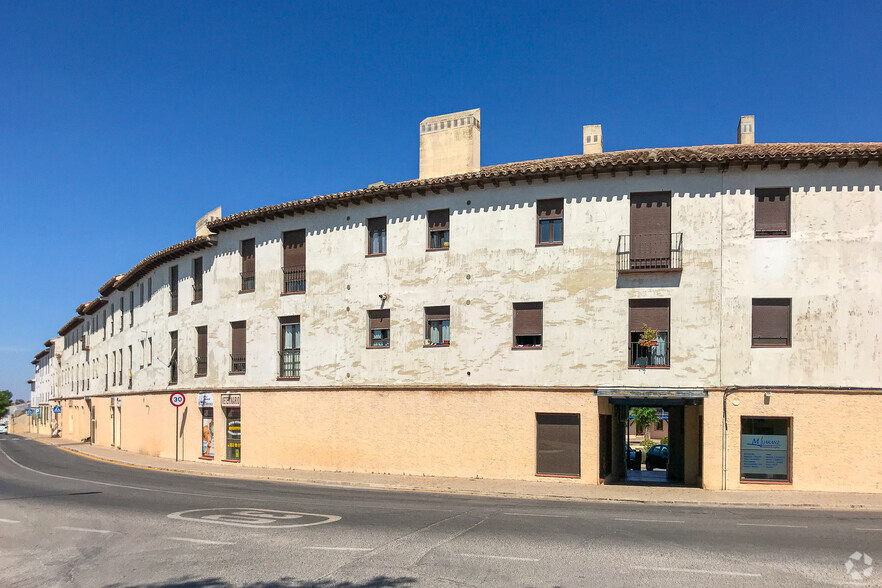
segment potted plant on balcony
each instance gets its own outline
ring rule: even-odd
[[[643,325],[643,330],[638,341],[638,345],[648,348],[658,346],[658,338],[659,330],[650,328],[645,322]]]

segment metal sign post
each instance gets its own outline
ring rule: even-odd
[[[170,397],[170,402],[176,408],[175,429],[175,446],[176,454],[175,456],[176,462],[179,461],[179,408],[185,403],[185,396],[180,393],[173,393]]]

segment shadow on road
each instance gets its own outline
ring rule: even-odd
[[[385,576],[377,576],[372,579],[362,582],[337,582],[332,580],[310,581],[297,580],[290,578],[282,578],[276,581],[260,582],[239,585],[230,583],[218,578],[197,578],[185,577],[147,584],[132,584],[128,585],[118,584],[111,585],[107,588],[203,588],[207,587],[214,588],[390,588],[415,584],[417,579],[408,577],[392,578]]]

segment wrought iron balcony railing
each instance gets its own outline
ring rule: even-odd
[[[290,266],[282,268],[283,282],[282,293],[298,293],[305,292],[306,288],[306,270],[305,266]]]
[[[296,378],[300,376],[300,349],[294,349],[292,350],[283,350],[279,352],[280,358],[279,377],[284,378]]]
[[[661,346],[647,347],[643,346],[636,342],[632,342],[630,348],[629,367],[668,367],[670,355],[668,346],[666,343]]]
[[[246,373],[246,355],[230,355],[231,359],[231,373]]]
[[[193,298],[192,300],[194,303],[201,302],[203,298],[203,287],[201,282],[193,284]]]
[[[657,234],[620,235],[617,250],[617,272],[629,272],[682,271],[682,233]]]
[[[170,294],[170,313],[172,314],[178,312],[178,292],[173,290]]]
[[[196,357],[196,365],[195,376],[203,376],[207,375],[207,358],[203,357]]]

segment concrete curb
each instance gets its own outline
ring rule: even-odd
[[[705,501],[688,499],[615,497],[585,497],[550,493],[546,494],[539,494],[482,490],[478,489],[472,490],[449,488],[445,489],[422,486],[319,479],[296,480],[272,475],[251,475],[233,471],[220,473],[214,472],[196,472],[186,469],[169,466],[143,465],[122,459],[114,459],[95,455],[69,444],[57,444],[45,441],[36,437],[26,437],[44,444],[88,458],[127,467],[134,467],[184,475],[215,478],[248,480],[342,488],[357,488],[369,490],[399,491],[463,495],[525,500],[547,500],[551,501],[626,504],[720,508],[746,508],[808,510],[882,512],[882,506],[852,503],[835,505],[807,502],[779,503],[757,502],[734,502],[714,500]]]

